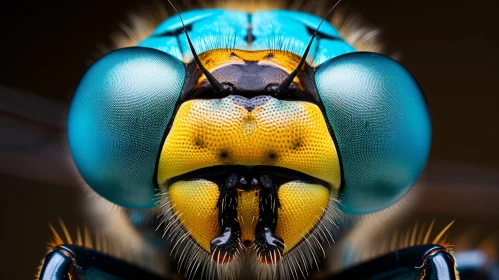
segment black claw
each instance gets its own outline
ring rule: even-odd
[[[217,205],[219,210],[219,224],[222,234],[211,241],[210,246],[211,253],[214,260],[220,263],[230,262],[237,251],[239,247],[241,231],[237,216],[238,196],[238,192],[236,187],[238,182],[238,176],[235,174],[230,174],[223,184],[219,184],[220,194]]]
[[[261,188],[260,192],[259,211],[259,219],[255,231],[255,245],[261,261],[268,264],[275,264],[280,260],[284,247],[284,243],[282,239],[274,234],[277,225],[278,211],[280,205],[277,193],[278,186],[277,182],[273,182],[272,178],[268,175],[262,175],[260,178]]]
[[[281,238],[277,236],[267,227],[263,227],[263,229],[256,229],[255,243],[260,260],[262,263],[271,264],[275,264],[281,259],[284,248],[284,242]]]
[[[219,263],[227,263],[231,261],[237,252],[239,245],[240,228],[226,227],[221,235],[213,239],[210,243],[210,247],[212,254],[213,260]]]
[[[210,246],[213,260],[219,263],[226,263],[231,261],[241,246],[241,228],[239,224],[237,215],[238,199],[238,186],[244,189],[260,188],[259,209],[259,217],[255,231],[255,248],[259,256],[262,263],[275,264],[281,259],[284,248],[284,243],[282,239],[275,234],[280,203],[278,197],[278,188],[280,184],[277,179],[265,174],[252,178],[249,184],[245,176],[239,176],[233,173],[226,177],[225,182],[219,182],[220,194],[217,206],[219,210],[219,224],[222,234],[211,241]]]

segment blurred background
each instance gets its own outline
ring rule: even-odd
[[[112,45],[110,35],[119,30],[121,24],[127,22],[129,14],[143,10],[151,1],[126,0],[116,1],[79,0],[67,1],[4,0],[0,5],[1,40],[0,71],[0,172],[2,219],[0,245],[4,250],[0,267],[4,279],[32,279],[40,260],[45,254],[50,232],[48,223],[56,224],[61,217],[71,229],[77,224],[84,224],[80,201],[82,195],[66,143],[66,115],[73,91],[81,77],[103,47]],[[349,0],[342,4],[346,10],[362,16],[366,21],[381,29],[389,52],[401,54],[401,61],[420,83],[427,97],[433,121],[433,143],[429,162],[420,182],[422,194],[420,201],[408,216],[407,221],[426,221],[436,218],[437,225],[444,225],[455,219],[455,223],[449,232],[449,236],[471,235],[465,246],[486,246],[492,248],[490,254],[496,254],[499,231],[499,70],[499,44],[497,15],[499,4],[498,0],[484,0],[471,2],[446,0],[432,1],[405,1],[387,0],[371,1]],[[333,4],[326,1],[324,11]]]

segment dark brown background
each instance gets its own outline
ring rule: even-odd
[[[126,22],[128,14],[144,7],[149,1],[22,1],[8,0],[1,3],[0,10],[1,29],[0,80],[0,110],[0,180],[3,192],[1,197],[3,224],[1,243],[4,251],[0,265],[4,279],[31,279],[40,258],[44,253],[44,245],[49,235],[47,222],[56,223],[59,216],[70,224],[83,223],[77,205],[79,195],[67,156],[64,129],[65,112],[74,88],[100,45],[110,45],[109,35],[119,29],[119,22]],[[436,216],[445,222],[458,217],[458,228],[473,225],[486,228],[497,224],[499,217],[499,194],[498,187],[499,155],[498,134],[499,70],[499,47],[497,13],[499,9],[499,0],[486,0],[470,2],[445,0],[439,1],[405,1],[389,0],[371,1],[349,0],[342,5],[383,30],[383,37],[390,50],[402,53],[402,62],[418,79],[428,99],[433,121],[433,143],[428,170],[422,179],[426,189],[425,198],[415,215],[419,218]],[[332,5],[326,3],[324,10]]]

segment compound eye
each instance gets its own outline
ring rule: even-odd
[[[186,73],[182,62],[168,54],[148,48],[134,47],[115,51],[98,60],[85,74],[75,92],[70,109],[68,123],[69,144],[76,165],[83,178],[96,192],[112,202],[124,207],[135,208],[148,208],[154,206],[155,184],[155,170],[166,128],[172,118],[176,103],[181,93]]]
[[[340,154],[344,180],[340,190],[341,210],[348,213],[359,214],[374,212],[390,206],[404,196],[415,182],[424,168],[429,153],[431,138],[431,129],[430,118],[425,99],[417,82],[403,66],[389,58],[378,54],[357,52],[343,55],[330,60],[321,65],[315,75],[315,79],[319,96],[322,101],[329,124],[334,132]]]

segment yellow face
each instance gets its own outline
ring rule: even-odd
[[[322,180],[326,182],[335,190],[340,186],[340,179],[339,160],[333,140],[330,135],[321,111],[317,105],[306,102],[280,100],[270,97],[266,97],[265,103],[254,108],[251,112],[237,103],[237,98],[230,96],[222,99],[210,100],[193,100],[183,103],[179,109],[161,152],[158,168],[158,181],[160,185],[164,185],[172,178],[199,169],[217,165],[244,165],[248,166],[265,165],[282,167],[292,169]]]
[[[295,181],[284,184],[279,189],[278,194],[281,204],[276,231],[286,243],[285,252],[293,248],[314,226],[321,217],[327,206],[331,192],[336,192],[340,184],[340,174],[338,158],[333,141],[328,131],[320,109],[314,104],[304,102],[282,101],[272,98],[250,112],[228,97],[221,100],[192,100],[181,105],[161,153],[158,175],[160,185],[166,186],[169,180],[177,176],[199,169],[217,165],[238,165],[251,166],[262,165],[277,166],[296,170],[327,182],[331,188],[315,184]],[[182,224],[200,246],[209,252],[209,242],[219,234],[217,204],[219,193],[218,185],[205,179],[204,180],[178,181],[169,186],[169,197],[175,213],[183,214]],[[240,191],[238,210],[243,240],[254,241],[254,229],[258,215],[258,191]]]
[[[281,208],[279,212],[276,234],[281,237],[286,245],[284,249],[284,254],[295,247],[318,223],[326,209],[330,195],[328,190],[321,185],[298,182],[290,182],[280,186],[278,195],[281,202]],[[205,180],[196,180],[194,181],[178,181],[170,186],[169,198],[173,206],[172,211],[182,216],[181,223],[190,234],[197,244],[206,251],[210,253],[210,241],[221,234],[218,224],[218,218],[217,203],[219,195],[218,187],[215,183]],[[239,191],[238,219],[242,230],[240,240],[254,242],[254,234],[258,218],[258,190]]]
[[[253,107],[245,106],[240,96],[230,95],[220,99],[198,99],[186,101],[180,105],[162,148],[159,160],[157,176],[158,182],[167,192],[171,213],[189,235],[194,243],[208,254],[212,254],[210,244],[215,238],[223,234],[220,228],[220,204],[221,188],[220,183],[208,176],[204,178],[201,171],[211,168],[223,171],[226,166],[235,170],[250,170],[255,167],[272,172],[273,168],[303,174],[303,178],[298,177],[284,181],[276,188],[279,204],[277,211],[277,221],[274,234],[284,241],[283,257],[300,245],[304,238],[312,232],[323,219],[332,198],[337,194],[341,181],[339,157],[322,112],[317,105],[304,101],[279,100],[270,96],[261,96],[253,98]],[[259,207],[261,191],[260,187],[245,189],[237,185],[237,220],[240,226],[240,247],[247,251],[254,250],[256,228],[260,215]]]

